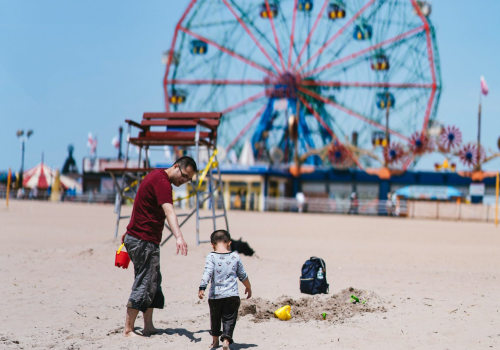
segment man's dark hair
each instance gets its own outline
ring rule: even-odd
[[[193,158],[192,158],[188,156],[184,156],[178,159],[177,159],[174,165],[177,164],[183,169],[186,169],[187,167],[191,167],[195,173],[198,171],[196,163]]]
[[[225,230],[221,229],[219,230],[217,230],[212,233],[210,239],[212,244],[216,244],[220,242],[222,242],[227,243],[231,241],[231,238],[229,232]]]

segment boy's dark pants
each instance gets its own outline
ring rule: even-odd
[[[231,345],[233,341],[232,337],[236,322],[240,303],[240,298],[236,296],[218,299],[208,299],[210,309],[211,327],[210,335],[215,336],[221,336],[221,340],[227,339]],[[220,331],[221,325],[222,321],[222,332]]]

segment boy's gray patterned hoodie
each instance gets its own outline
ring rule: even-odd
[[[247,280],[247,275],[244,269],[243,265],[237,252],[220,253],[214,252],[207,254],[204,271],[200,285],[200,290],[205,290],[209,282],[210,284],[209,299],[217,299],[235,296],[239,296],[238,290],[237,279],[241,281]]]

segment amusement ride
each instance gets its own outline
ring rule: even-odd
[[[412,0],[280,0],[247,1],[243,0],[192,0],[177,24],[170,48],[167,52],[164,82],[165,106],[167,112],[216,111],[223,115],[219,129],[218,148],[226,152],[241,152],[246,142],[250,142],[255,159],[264,163],[306,166],[332,166],[336,168],[357,168],[366,170],[372,167],[392,171],[404,171],[415,164],[421,155],[430,150],[429,131],[435,120],[441,89],[439,59],[433,25],[430,20],[431,7],[427,2]]]

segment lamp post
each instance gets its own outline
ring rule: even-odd
[[[482,93],[480,93],[478,111],[478,120],[477,141],[477,156],[476,154],[477,159],[477,163],[474,170],[479,171],[481,171],[481,145],[480,141],[481,135],[481,111],[482,113],[481,97]]]
[[[24,168],[24,161],[25,147],[25,143],[33,133],[33,130],[29,130],[25,131],[20,129],[16,132],[16,136],[21,140],[21,148],[22,152],[21,159],[21,166],[19,178],[20,178],[19,182],[19,186],[22,187],[23,176]]]

